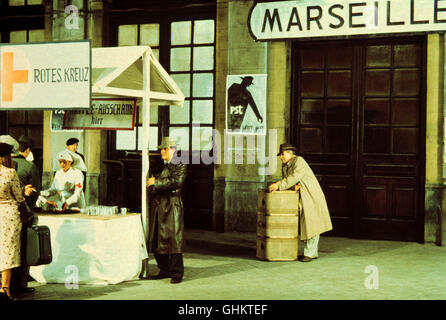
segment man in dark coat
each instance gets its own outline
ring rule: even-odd
[[[181,163],[175,164],[171,161],[176,152],[176,143],[165,136],[159,148],[161,152],[161,156],[165,164],[164,168],[158,176],[149,178],[146,183],[147,188],[149,188],[151,201],[149,219],[149,238],[148,251],[154,254],[158,267],[160,271],[158,275],[150,277],[150,279],[156,279],[171,278],[171,283],[177,283],[181,282],[184,274],[184,268],[182,254],[184,246],[184,242],[183,233],[184,229],[183,206],[181,198],[181,189],[185,180],[187,171],[186,165]]]
[[[71,137],[73,138],[69,138],[66,142],[66,148],[70,151],[74,153],[75,153],[81,157],[85,165],[85,158],[83,154],[78,152],[77,149],[78,149],[79,141],[77,138]],[[83,190],[86,195],[86,188],[87,184],[86,175],[86,171],[82,171],[84,178],[84,185]]]
[[[18,151],[13,150],[12,159],[15,164],[16,170],[23,191],[24,189],[25,199],[29,208],[33,209],[41,188],[39,173],[36,166],[33,162],[26,160],[26,159],[31,152],[31,148],[33,147],[33,142],[31,138],[27,136],[21,136],[18,141]],[[28,287],[29,267],[23,265],[13,270],[12,274],[11,289],[12,292],[19,292],[30,293],[34,292],[34,288]],[[26,230],[25,226],[22,230],[22,253],[25,253],[26,235]],[[24,258],[22,254],[22,262]]]
[[[228,129],[235,131],[240,130],[241,125],[245,117],[248,105],[250,105],[257,118],[258,122],[262,124],[263,119],[251,94],[247,87],[251,85],[253,81],[253,77],[251,76],[241,77],[242,81],[240,84],[235,83],[230,86],[228,90]]]
[[[31,149],[33,145],[33,142],[31,138],[27,136],[21,136],[18,141],[19,143],[18,154],[14,154],[12,158],[15,163],[17,172],[21,185],[22,189],[25,190],[25,198],[30,209],[32,209],[38,197],[39,192],[41,187],[40,182],[40,178],[38,170],[36,166],[33,162],[26,160],[26,159],[31,152]],[[29,190],[32,187],[34,191]]]

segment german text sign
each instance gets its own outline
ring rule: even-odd
[[[93,99],[90,110],[66,110],[64,116],[63,129],[91,129],[114,130],[133,130],[134,126],[136,111],[136,100],[132,99]]]
[[[295,0],[291,1],[257,2],[252,8],[248,20],[249,29],[253,37],[257,40],[296,38],[341,36],[380,34],[416,32],[440,32],[446,30],[446,0],[371,0],[367,1],[355,0]]]
[[[60,42],[25,44],[0,44],[0,90],[1,94],[0,103],[0,110],[29,109],[86,109],[90,108],[91,88],[91,48],[90,41],[81,41],[77,42]]]

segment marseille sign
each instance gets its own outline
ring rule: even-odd
[[[348,0],[295,0],[291,1],[257,2],[252,8],[248,20],[248,24],[251,35],[256,40],[261,40],[319,37],[362,35],[419,32],[440,32],[446,30],[446,0],[376,0],[370,1]]]

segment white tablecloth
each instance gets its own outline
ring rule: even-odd
[[[142,260],[148,257],[142,227],[140,214],[129,214],[125,216],[115,216],[105,217],[80,214],[51,215],[41,214],[38,218],[38,225],[47,225],[50,230],[53,260],[49,265],[30,267],[30,275],[37,281],[43,283],[64,283],[69,285],[78,284],[115,284],[125,281],[137,279],[142,267]]]

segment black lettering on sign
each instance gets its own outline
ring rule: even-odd
[[[335,29],[341,28],[344,24],[344,22],[345,22],[343,17],[335,13],[334,14],[334,9],[339,9],[343,10],[344,8],[345,7],[339,4],[334,4],[336,5],[331,6],[328,11],[331,16],[338,19],[339,21],[340,22],[336,25],[331,23],[330,22],[329,27]]]
[[[40,71],[41,70],[37,69],[32,70],[35,72],[33,72],[34,76],[34,83],[39,82],[40,84]]]
[[[406,23],[403,21],[396,21],[392,22],[391,19],[391,2],[389,1],[387,1],[387,26],[398,25],[403,25]]]
[[[428,24],[429,22],[429,20],[415,20],[415,9],[414,11],[415,4],[415,0],[411,0],[410,11],[410,23],[413,24]]]
[[[304,30],[302,28],[302,27],[298,12],[296,7],[293,7],[290,17],[289,22],[287,28],[287,32],[290,31],[291,27],[296,26],[298,26],[300,31]],[[295,19],[295,23],[294,21]]]
[[[366,24],[363,23],[359,24],[354,24],[353,21],[353,17],[358,17],[363,16],[363,12],[353,12],[353,8],[356,7],[360,7],[365,6],[368,4],[364,2],[360,3],[350,3],[349,6],[349,27],[352,28],[359,28],[366,27]]]
[[[319,30],[321,30],[323,29],[321,24],[320,21],[320,20],[322,16],[322,8],[319,6],[308,6],[307,9],[307,30],[310,30],[311,22],[314,21],[317,23]],[[316,16],[312,16],[311,13],[311,11],[316,10],[319,12],[318,13]]]
[[[439,19],[438,17],[438,13],[441,12],[446,12],[446,8],[439,8],[438,5],[439,1],[445,1],[443,0],[434,0],[434,23],[445,23],[446,21],[446,19]]]
[[[273,16],[271,18],[271,14],[269,9],[266,10],[265,13],[262,29],[262,33],[265,32],[266,24],[268,20],[271,32],[273,31],[274,25],[276,20],[277,20],[278,28],[280,32],[282,32],[282,28],[279,14],[277,8],[275,8],[273,12]]]

